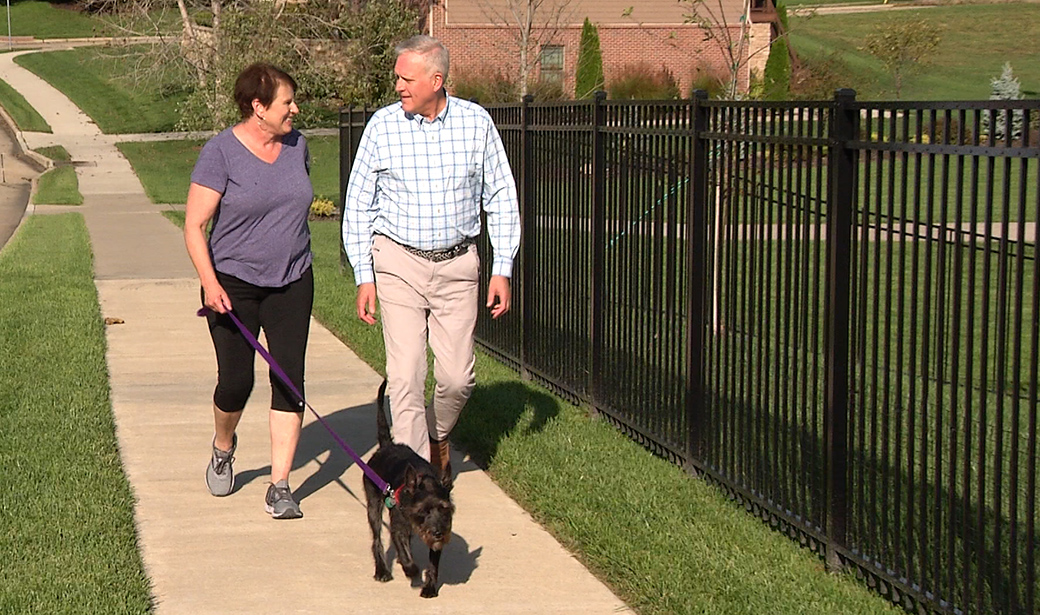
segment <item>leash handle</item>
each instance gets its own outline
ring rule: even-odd
[[[368,477],[383,494],[384,498],[389,497],[392,501],[392,491],[389,485],[344,442],[325,420],[305,399],[280,366],[252,333],[245,326],[232,311],[224,313],[230,317],[241,333],[254,349],[261,355],[271,368],[273,373],[285,384],[296,397],[300,406],[308,408],[349,456],[353,459]],[[206,316],[213,311],[207,307],[203,307],[197,311],[197,316],[202,317]]]

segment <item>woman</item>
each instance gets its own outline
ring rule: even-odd
[[[255,336],[264,329],[271,354],[302,393],[305,355],[313,297],[312,257],[307,216],[314,193],[309,178],[308,150],[303,136],[291,126],[299,110],[294,100],[296,84],[288,74],[268,64],[252,64],[237,77],[233,95],[243,117],[239,123],[219,133],[204,145],[193,171],[187,200],[184,233],[188,253],[199,275],[203,304],[211,310],[208,323],[217,358],[218,372],[213,404],[215,430],[211,459],[206,470],[206,482],[213,496],[227,496],[234,488],[232,464],[237,444],[236,428],[254,384],[254,351],[226,313],[232,311]],[[265,498],[265,510],[276,519],[302,518],[298,503],[293,499],[288,480],[301,430],[302,410],[288,388],[271,376],[272,395],[269,418],[271,445],[271,482]],[[212,229],[207,239],[207,227],[212,220]]]

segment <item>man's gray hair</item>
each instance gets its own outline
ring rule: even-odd
[[[427,35],[416,35],[398,44],[395,49],[398,58],[405,53],[415,53],[423,56],[430,73],[440,72],[446,82],[449,70],[449,53],[445,46],[438,40]]]

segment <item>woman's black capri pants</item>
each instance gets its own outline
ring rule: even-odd
[[[264,329],[269,353],[282,368],[299,392],[304,395],[304,368],[314,290],[312,269],[308,268],[300,279],[282,287],[272,288],[257,286],[217,271],[217,279],[229,296],[236,316],[254,336],[258,336],[260,329]],[[216,407],[225,412],[243,411],[254,384],[254,349],[227,315],[210,312],[207,319],[217,358],[218,376],[213,399]],[[269,369],[272,391],[271,408],[276,410],[302,412],[303,408],[290,390]]]

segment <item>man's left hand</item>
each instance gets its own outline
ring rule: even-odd
[[[491,309],[491,315],[494,320],[508,312],[510,308],[511,297],[510,278],[503,276],[492,276],[489,283],[488,292],[487,307]]]

